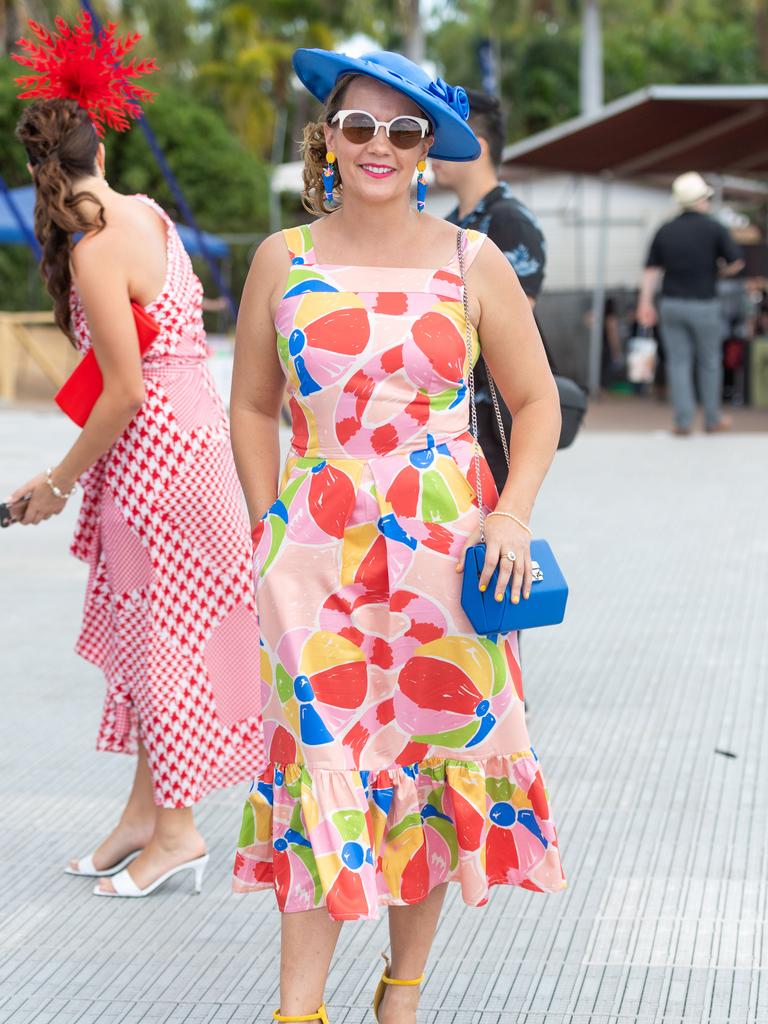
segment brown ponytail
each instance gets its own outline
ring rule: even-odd
[[[356,75],[346,75],[338,82],[326,100],[323,119],[316,122],[310,122],[305,126],[301,150],[304,161],[303,177],[304,187],[302,194],[302,205],[307,212],[319,217],[331,213],[334,207],[327,207],[325,201],[323,170],[326,164],[327,147],[323,128],[341,108],[341,104],[346,87]],[[334,195],[337,205],[342,201],[342,182],[338,164],[335,164]]]
[[[35,102],[26,108],[16,128],[16,137],[25,147],[31,168],[35,191],[34,230],[43,251],[40,266],[41,275],[53,300],[55,320],[60,329],[72,339],[70,304],[71,277],[70,258],[73,234],[103,229],[105,225],[104,207],[94,194],[85,191],[73,192],[73,184],[83,178],[95,174],[99,139],[85,110],[73,100],[56,99]],[[88,220],[78,207],[87,199],[99,206],[95,221]]]

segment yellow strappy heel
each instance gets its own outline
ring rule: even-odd
[[[285,1024],[299,1024],[299,1022],[309,1022],[318,1020],[325,1024],[329,1024],[325,1003],[324,1002],[315,1013],[307,1015],[297,1016],[292,1016],[282,1015],[279,1009],[273,1012],[273,1020],[280,1022],[285,1022]]]
[[[373,1000],[373,1010],[376,1021],[378,1022],[378,1010],[387,986],[419,986],[424,980],[424,974],[416,979],[394,979],[389,976],[390,964],[389,958],[386,954],[382,953],[382,957],[385,961],[386,965],[374,995]]]

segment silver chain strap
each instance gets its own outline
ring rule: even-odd
[[[469,301],[465,275],[464,252],[464,230],[459,228],[457,234],[457,253],[462,285],[462,294],[465,325],[465,336],[467,356],[467,377],[470,400],[470,412],[471,432],[473,436],[473,461],[476,483],[475,490],[477,497],[480,515],[480,537],[484,543],[485,511],[482,495],[482,487],[476,403],[472,355],[472,332],[469,311]],[[494,381],[486,361],[486,371],[493,404],[508,470],[510,463],[508,446]]]

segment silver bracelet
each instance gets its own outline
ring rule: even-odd
[[[492,511],[487,514],[486,518],[493,516],[501,516],[509,518],[513,520],[524,529],[532,536],[532,531],[528,525],[515,515],[513,513],[499,510],[497,511]]]
[[[50,488],[55,497],[59,499],[68,500],[75,492],[77,488],[77,483],[75,483],[69,492],[64,492],[53,482],[52,475],[52,469],[50,466],[46,471],[46,482]]]

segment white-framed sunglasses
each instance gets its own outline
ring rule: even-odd
[[[338,111],[329,122],[331,126],[337,125],[346,139],[355,144],[364,144],[371,141],[376,135],[381,127],[385,128],[387,136],[394,146],[400,149],[411,149],[431,133],[432,127],[428,119],[409,115],[400,115],[387,122],[377,120],[373,115],[366,111],[353,109]]]

